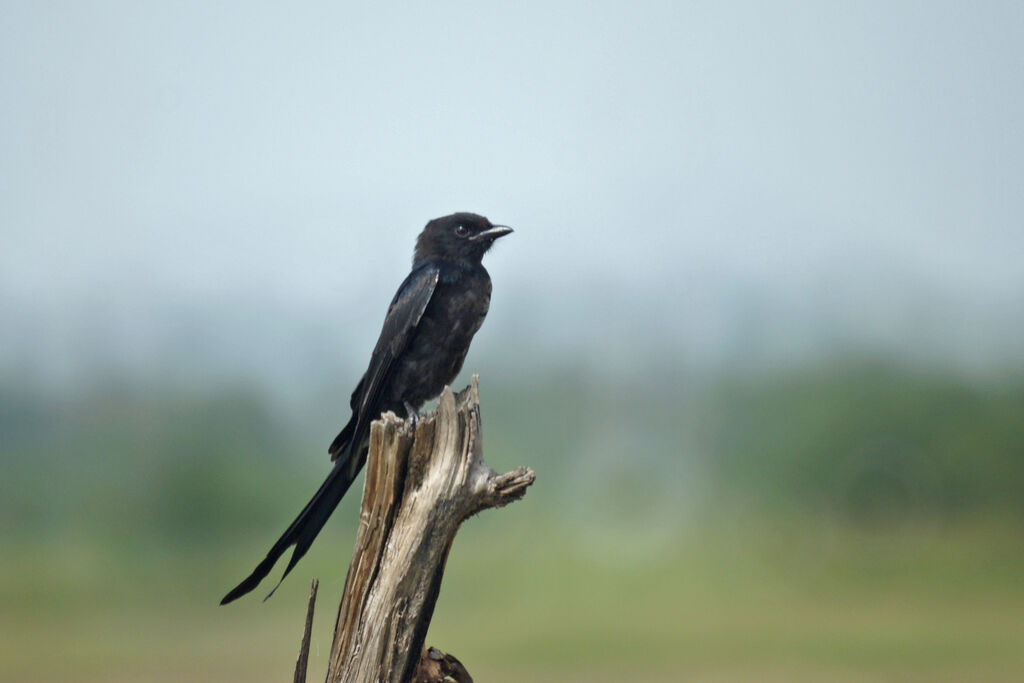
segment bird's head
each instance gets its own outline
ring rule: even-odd
[[[481,262],[483,256],[496,239],[512,232],[510,227],[492,224],[485,216],[467,212],[461,212],[430,220],[418,237],[414,257],[414,264],[432,260],[477,264]]]

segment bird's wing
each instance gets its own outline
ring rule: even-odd
[[[343,446],[350,442],[357,448],[368,431],[370,423],[380,416],[382,392],[391,373],[394,362],[407,347],[435,290],[440,274],[438,267],[428,263],[413,270],[400,286],[390,305],[378,340],[371,357],[370,364],[352,397],[352,431],[347,434],[347,439],[341,439],[348,428],[342,432],[332,445],[330,451],[333,459],[337,458]]]

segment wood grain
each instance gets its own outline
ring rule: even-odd
[[[426,634],[436,603],[447,557],[462,521],[487,508],[500,507],[522,497],[536,475],[526,466],[499,476],[483,461],[478,381],[475,375],[470,386],[455,396],[448,387],[440,396],[437,410],[415,421],[401,420],[389,412],[372,425],[359,528],[339,610],[327,676],[328,683],[407,683],[415,678],[425,681],[443,662],[450,677],[458,668],[458,680],[473,681],[456,658],[423,648]]]

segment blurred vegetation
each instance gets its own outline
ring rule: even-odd
[[[234,392],[213,396],[165,396],[142,389],[121,387],[58,400],[8,392],[0,394],[0,428],[3,434],[3,459],[9,482],[18,482],[0,500],[0,517],[4,533],[36,536],[69,532],[112,539],[143,535],[167,542],[203,542],[269,524],[282,502],[268,483],[282,474],[274,461],[287,452],[285,427],[276,421],[267,406],[252,392]]]
[[[1024,381],[1018,378],[1003,385],[981,384],[935,373],[894,368],[883,364],[849,364],[723,382],[710,393],[702,430],[710,463],[722,481],[733,482],[753,495],[783,498],[809,510],[836,513],[853,520],[870,521],[910,515],[948,519],[968,514],[990,513],[1024,517]]]
[[[524,503],[467,523],[453,552],[429,641],[461,657],[480,680],[592,681],[631,680],[1024,680],[1024,543],[1024,379],[1015,375],[993,382],[869,361],[776,371],[701,377],[670,368],[631,378],[598,376],[570,366],[546,377],[482,379],[487,460],[498,470],[529,462],[540,476]],[[158,387],[123,384],[58,396],[27,387],[0,388],[0,542],[0,680],[279,680],[291,674],[310,575],[323,579],[312,663],[323,668],[335,609],[355,529],[356,496],[345,501],[308,557],[268,604],[254,598],[227,609],[216,607],[220,595],[250,569],[315,488],[328,465],[325,450],[339,416],[327,397],[288,409],[247,387],[168,393]]]

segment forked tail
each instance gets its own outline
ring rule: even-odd
[[[291,545],[295,546],[288,564],[278,583],[265,599],[269,598],[309,548],[365,463],[367,450],[364,444],[354,455],[351,449],[336,460],[330,473],[312,498],[249,576],[227,594],[221,601],[221,605],[227,604],[253,590],[269,573],[276,562]]]

